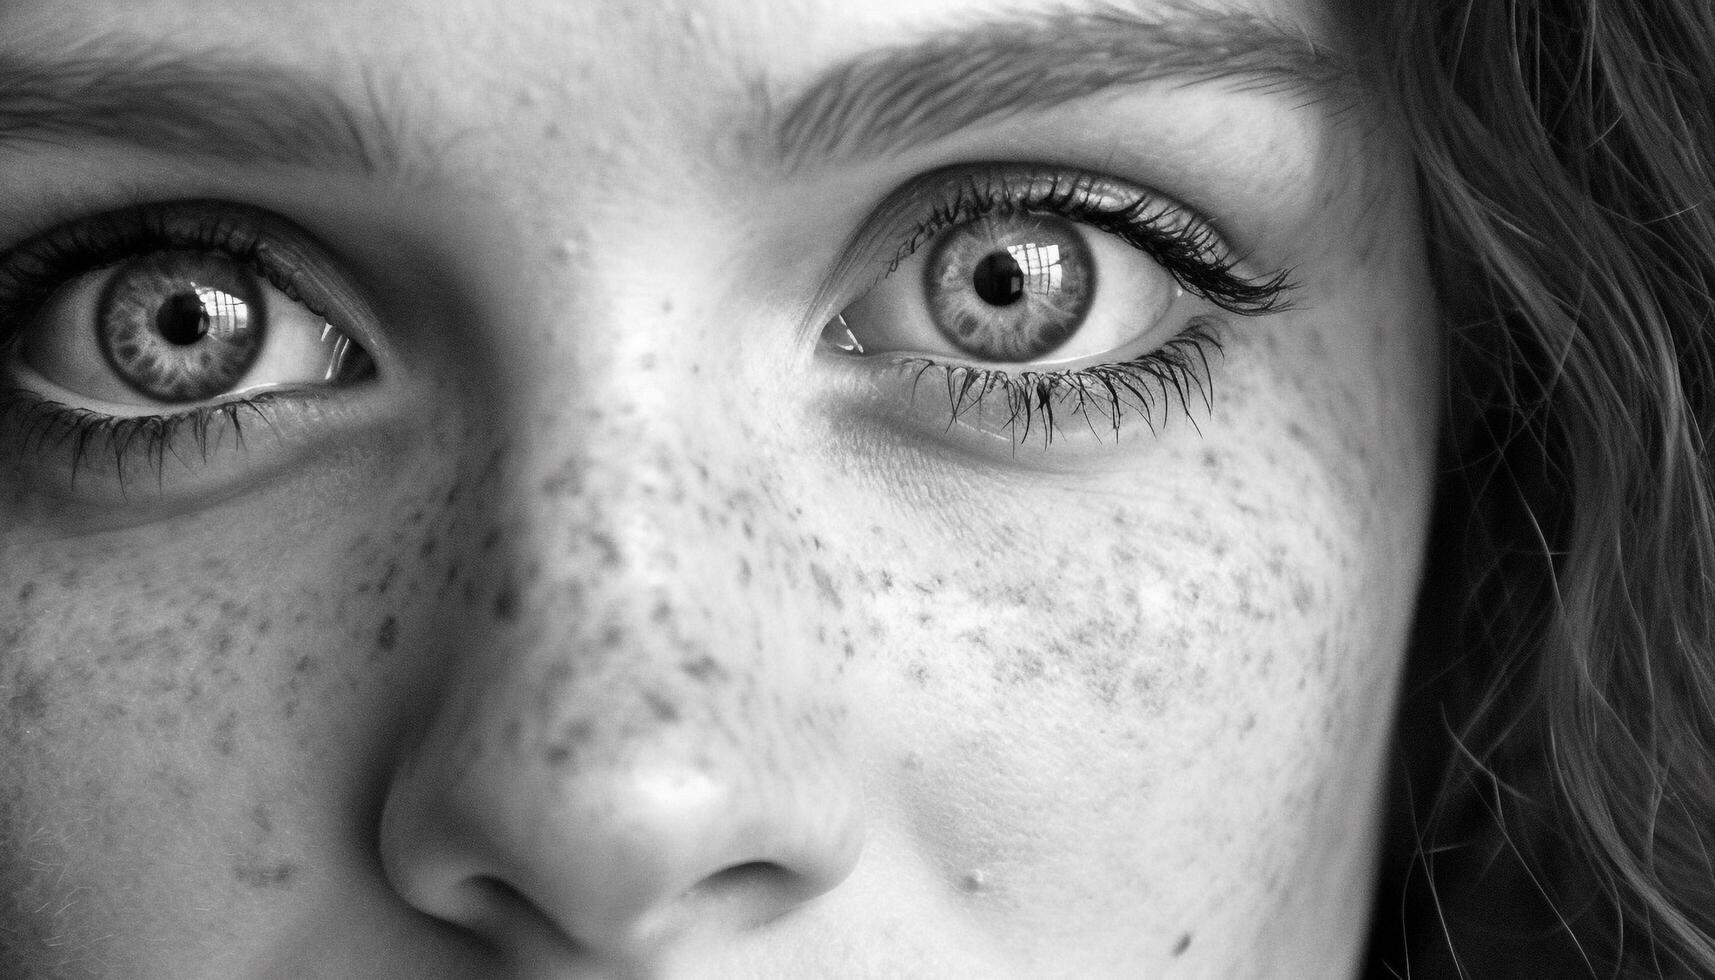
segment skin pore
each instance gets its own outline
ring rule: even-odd
[[[22,977],[1332,976],[1354,968],[1368,917],[1382,763],[1426,527],[1440,357],[1408,162],[1357,90],[1301,51],[1339,47],[1314,10],[1292,3],[1103,6],[1157,65],[1078,97],[1018,83],[994,111],[899,113],[911,92],[846,96],[829,78],[884,86],[905,64],[935,67],[998,37],[1079,45],[1121,29],[1091,5],[911,3],[250,2],[0,1],[0,249],[138,203],[231,202],[303,228],[321,285],[299,293],[370,356],[374,373],[348,384],[295,383],[156,450],[97,431],[84,454],[37,410],[0,412],[0,959]],[[863,312],[865,296],[917,304],[928,247],[900,255],[946,183],[913,183],[949,167],[958,186],[1029,185],[1024,173],[1107,177],[1210,225],[1248,282],[1285,271],[1293,286],[1270,311],[1229,312],[1192,290],[1175,298],[1156,258],[1099,231],[1094,364],[1159,350],[1195,326],[1215,341],[1181,340],[1207,366],[1127,403],[1116,431],[1102,406],[1010,429],[1004,389],[953,418],[950,374],[900,357],[944,358],[946,342]],[[1244,65],[1198,74],[1214,38],[1259,20],[1289,26]],[[36,381],[45,358],[6,341],[8,387]],[[844,309],[865,355],[842,351],[827,325]],[[125,81],[54,89],[54,66]]]

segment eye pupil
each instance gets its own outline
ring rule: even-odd
[[[209,316],[202,299],[195,291],[186,290],[168,297],[155,317],[155,325],[162,338],[174,345],[189,346],[200,340],[209,332]]]
[[[997,250],[990,253],[978,262],[972,277],[973,285],[979,298],[991,306],[1006,307],[1018,302],[1024,295],[1025,280],[1024,269],[1007,250]]]

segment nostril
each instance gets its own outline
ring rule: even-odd
[[[754,861],[730,866],[705,878],[686,892],[681,899],[682,905],[701,909],[705,912],[725,905],[732,918],[741,919],[746,926],[758,926],[774,920],[814,897],[818,891],[807,878],[777,863]]]

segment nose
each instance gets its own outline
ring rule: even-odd
[[[636,531],[644,523],[586,509],[580,519],[602,527],[607,560],[539,579],[516,600],[510,620],[452,627],[436,660],[454,664],[388,784],[381,812],[380,859],[394,890],[417,909],[475,936],[525,976],[565,976],[569,964],[597,975],[645,975],[676,956],[712,943],[739,942],[840,884],[856,864],[864,833],[860,786],[843,750],[843,714],[833,686],[820,674],[814,621],[796,622],[790,601],[729,595],[698,551],[730,560],[730,546],[680,541],[678,571],[669,574],[627,555],[660,546],[659,535]],[[525,547],[492,576],[514,581],[545,560]]]
[[[854,793],[825,773],[776,771],[707,758],[692,739],[660,739],[599,761],[577,761],[578,747],[463,749],[467,761],[452,776],[435,768],[453,753],[423,752],[397,780],[382,814],[383,862],[398,891],[420,910],[476,934],[528,974],[549,974],[569,964],[610,968],[626,976],[698,943],[720,942],[770,922],[841,883],[856,861],[862,834]]]

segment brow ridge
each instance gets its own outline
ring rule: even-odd
[[[1357,71],[1350,58],[1305,30],[1248,12],[1213,11],[1192,2],[1168,2],[1147,15],[1117,6],[1020,14],[970,29],[863,54],[823,75],[787,101],[769,126],[776,154],[792,170],[816,161],[855,155],[880,156],[1030,110],[1044,110],[1115,88],[1165,80],[1188,85],[1222,80],[1242,90],[1280,93],[1301,106],[1321,104],[1338,113],[1357,100]]]

